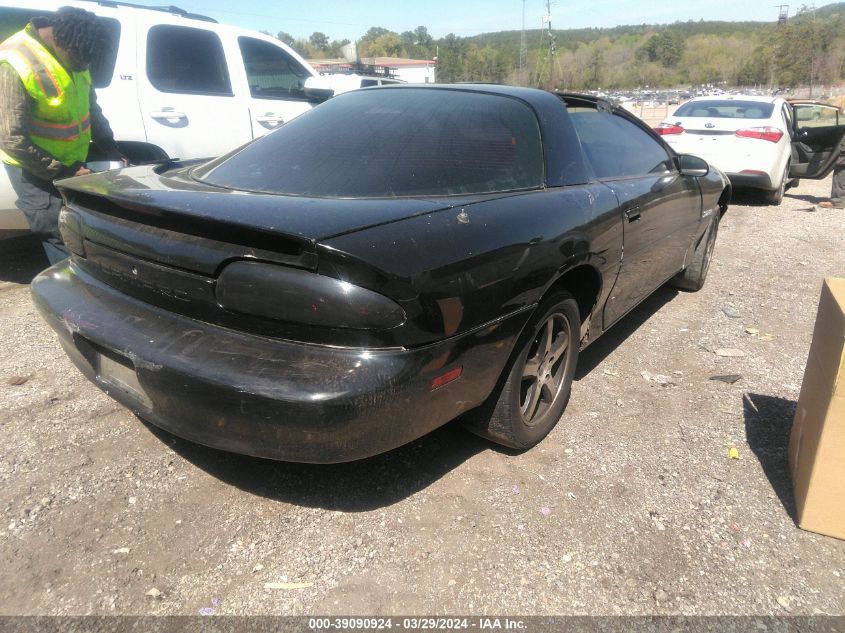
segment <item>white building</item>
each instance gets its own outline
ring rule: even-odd
[[[387,71],[393,77],[409,83],[435,83],[435,72],[436,62],[431,60],[424,60],[388,57],[361,58],[361,64],[374,67],[380,73]],[[344,59],[317,59],[308,61],[320,74],[336,72],[353,72],[353,66]],[[363,74],[360,69],[355,69],[359,74]]]

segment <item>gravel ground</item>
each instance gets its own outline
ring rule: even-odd
[[[27,283],[45,263],[32,240],[3,244],[0,253],[0,557],[0,614],[410,614],[845,614],[845,542],[802,531],[796,526],[785,449],[803,374],[822,278],[845,273],[845,213],[812,206],[831,189],[829,181],[801,183],[778,208],[738,199],[724,218],[707,287],[694,295],[663,288],[583,354],[569,408],[552,434],[537,448],[521,454],[501,450],[452,424],[389,454],[347,465],[319,466],[278,463],[222,453],[186,442],[147,426],[84,380],[72,366],[30,302]],[[727,359],[714,353],[719,348],[739,348],[745,355]],[[728,373],[742,375],[734,385],[709,379]],[[738,449],[739,461],[728,457],[730,447]]]

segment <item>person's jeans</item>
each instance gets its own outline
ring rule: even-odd
[[[62,240],[59,232],[58,223],[59,213],[62,206],[62,200],[51,183],[38,180],[19,167],[4,164],[11,184],[18,198],[16,205],[25,215],[29,224],[31,231],[41,237],[43,248],[51,265],[69,257],[69,253]]]
[[[840,155],[834,168],[832,181],[831,202],[835,207],[841,208],[845,208],[845,148],[841,148]]]

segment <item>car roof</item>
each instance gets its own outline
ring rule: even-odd
[[[533,105],[539,105],[543,103],[550,104],[550,99],[559,104],[560,100],[555,94],[541,89],[510,86],[495,84],[472,83],[436,84],[395,84],[370,88],[370,90],[378,89],[393,90],[442,90],[474,92],[513,97],[523,100]]]
[[[155,12],[161,14],[166,14],[186,19],[210,23],[219,23],[214,18],[184,10],[177,6],[170,5],[164,6],[147,6],[126,2],[107,0],[20,0],[16,1],[0,1],[0,6],[9,7],[18,7],[36,11],[42,10],[47,11],[54,11],[63,6],[71,6],[85,9],[99,15],[114,15],[117,9],[126,12]]]
[[[144,21],[169,25],[182,25],[211,30],[217,33],[235,37],[244,36],[269,42],[283,49],[303,66],[312,76],[316,74],[310,64],[293,49],[273,36],[246,28],[218,22],[213,18],[188,12],[175,6],[145,6],[124,2],[117,2],[110,0],[0,0],[0,7],[9,7],[25,9],[29,11],[55,11],[62,6],[71,6],[86,9],[103,18],[112,18],[121,21],[137,21],[141,15]]]

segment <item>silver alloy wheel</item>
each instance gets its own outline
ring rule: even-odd
[[[552,405],[560,394],[566,367],[566,359],[571,337],[569,321],[563,313],[555,312],[539,327],[536,333],[523,368],[519,405],[521,415],[525,424],[530,426],[541,418]]]

